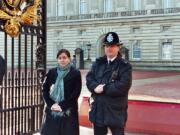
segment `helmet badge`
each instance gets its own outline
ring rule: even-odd
[[[113,37],[111,33],[107,36],[107,41],[110,42],[114,41],[113,40]]]

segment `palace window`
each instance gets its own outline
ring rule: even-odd
[[[162,59],[165,60],[171,60],[172,59],[172,55],[173,51],[172,41],[168,42],[163,42],[162,45],[162,49],[161,47],[162,51]]]
[[[80,14],[87,14],[87,1],[85,0],[80,0],[80,7],[79,5],[80,9],[79,10]]]
[[[163,0],[164,2],[164,8],[172,8],[172,0]]]
[[[140,45],[140,41],[134,41],[132,44],[132,58],[135,59],[140,59],[141,57],[141,52]]]
[[[132,0],[132,10],[141,10],[141,3],[142,5],[141,1],[142,0]]]
[[[57,9],[56,7],[57,11],[55,12],[57,12],[57,16],[64,16],[64,1],[62,0],[57,0]]]
[[[104,0],[104,12],[112,12],[113,10],[113,3],[112,2],[114,1],[110,0]]]

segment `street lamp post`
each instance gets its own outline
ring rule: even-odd
[[[91,60],[90,57],[91,44],[89,43],[85,46],[87,46],[88,53],[88,57],[87,60]]]

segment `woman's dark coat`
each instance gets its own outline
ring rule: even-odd
[[[79,71],[73,67],[71,67],[69,73],[65,76],[64,81],[64,101],[60,102],[59,104],[62,109],[64,112],[68,109],[72,110],[71,111],[70,116],[65,116],[61,117],[54,119],[56,118],[51,117],[51,109],[50,111],[51,106],[55,103],[50,97],[49,90],[50,92],[50,87],[55,83],[57,76],[57,69],[55,68],[51,69],[47,74],[43,85],[43,97],[45,101],[46,105],[45,110],[45,116],[44,121],[42,127],[42,135],[79,135],[79,130],[78,111],[78,98],[80,94],[82,85],[80,71]]]
[[[128,92],[131,86],[132,80],[132,69],[131,65],[120,57],[117,57],[114,61],[109,64],[108,65],[107,59],[106,57],[102,57],[98,59],[97,59],[95,63],[92,66],[92,67],[91,71],[87,74],[86,78],[87,82],[87,86],[89,90],[92,94],[92,97],[93,101],[91,105],[91,109],[89,113],[89,117],[90,121],[100,126],[122,127],[124,127],[127,119],[128,97]],[[103,88],[103,93],[99,94],[95,94],[94,89],[100,84],[106,84]]]

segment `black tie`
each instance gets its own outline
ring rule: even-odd
[[[110,65],[114,62],[110,60],[109,63]]]
[[[113,62],[110,60],[108,62],[108,66],[112,65]]]

